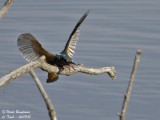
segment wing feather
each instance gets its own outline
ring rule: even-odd
[[[73,55],[73,54],[75,51],[76,47],[76,43],[77,43],[80,31],[80,26],[89,13],[89,9],[88,11],[84,13],[84,14],[80,19],[73,30],[66,44],[65,49],[60,53],[68,55],[71,59]]]
[[[54,57],[55,56],[51,53],[45,50],[37,40],[34,36],[29,33],[23,33],[25,34],[21,34],[18,38],[17,43],[17,45],[24,58],[29,62],[30,62],[34,61],[38,59],[43,55],[47,56],[46,57],[46,60],[48,60]]]

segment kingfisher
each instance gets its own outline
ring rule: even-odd
[[[43,48],[37,39],[32,34],[28,33],[21,34],[18,38],[17,43],[18,48],[21,53],[25,59],[29,62],[31,62],[37,60],[42,56],[44,55],[45,56],[45,60],[48,64],[56,66],[60,68],[63,68],[64,66],[68,66],[74,69],[74,67],[72,67],[76,64],[73,61],[73,55],[75,52],[76,46],[78,39],[80,31],[80,27],[84,20],[87,16],[89,14],[89,10],[85,12],[82,17],[81,17],[71,33],[65,46],[63,50],[58,54],[54,54],[50,52]],[[48,73],[48,77],[46,81],[48,83],[53,82],[58,80],[58,73]]]

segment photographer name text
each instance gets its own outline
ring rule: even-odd
[[[16,119],[14,120],[19,119],[31,119],[31,112],[27,110],[20,110],[16,109],[18,110],[2,110],[1,112],[2,114],[0,118],[3,119]]]

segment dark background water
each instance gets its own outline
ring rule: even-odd
[[[99,68],[105,66],[115,66],[117,70],[117,78],[114,82],[106,74],[93,76],[78,73],[68,77],[64,76],[60,76],[60,79],[56,82],[52,84],[45,84],[47,73],[37,70],[36,71],[40,78],[56,109],[59,120],[107,120],[115,120],[119,119],[117,114],[121,109],[124,93],[128,84],[129,79],[136,50],[139,48],[143,49],[142,57],[136,78],[127,114],[127,120],[158,120],[160,112],[160,39],[160,0],[94,0],[60,0],[62,1],[54,0],[14,0],[13,6],[11,8],[4,18],[0,20],[0,77],[11,71],[27,63],[18,51],[16,43],[18,36],[22,33],[33,33],[46,49],[54,53],[60,52],[63,48],[74,26],[84,12],[90,9],[91,11],[81,28],[80,37],[77,46],[77,50],[74,56],[74,61],[77,63],[81,63],[89,67]],[[0,89],[0,117],[3,115],[1,110],[21,110],[30,111],[33,120],[40,120],[49,119],[47,110],[42,98],[33,81],[30,75],[25,75],[10,83],[5,89],[6,90]],[[0,0],[0,5],[3,5],[4,0]]]

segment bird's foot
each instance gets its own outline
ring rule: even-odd
[[[69,64],[65,66],[71,70],[71,68],[74,70],[76,70],[73,65],[74,64]]]

